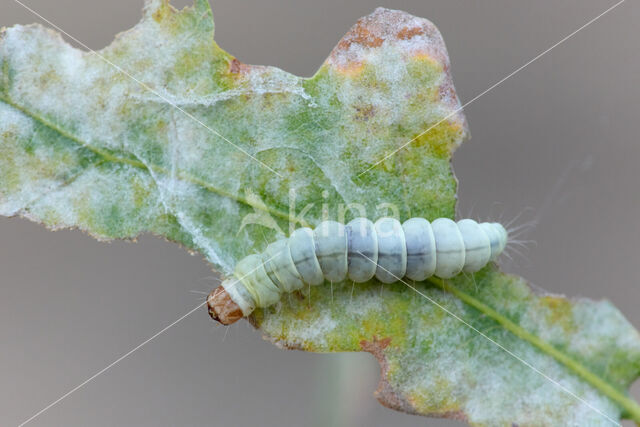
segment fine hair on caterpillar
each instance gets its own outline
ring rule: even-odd
[[[465,218],[472,218],[478,222],[484,222],[485,218],[494,218],[496,217],[493,213],[496,207],[499,207],[499,213],[494,221],[503,225],[507,232],[508,238],[507,243],[502,254],[511,262],[516,262],[518,257],[528,262],[528,258],[525,254],[531,247],[537,245],[537,241],[528,237],[531,232],[540,222],[543,211],[532,207],[526,207],[520,210],[514,215],[505,215],[506,210],[503,202],[492,202],[489,216],[473,214],[475,205],[461,215]],[[534,218],[527,218],[534,214]]]
[[[271,306],[280,300],[281,294],[329,282],[340,282],[348,278],[355,283],[362,283],[374,278],[383,283],[392,283],[404,278],[421,281],[433,276],[447,279],[462,273],[474,273],[499,257],[507,244],[509,233],[502,224],[494,222],[478,223],[471,219],[462,219],[456,222],[448,218],[439,218],[431,222],[423,218],[412,218],[402,223],[392,217],[382,217],[374,223],[365,218],[356,218],[345,225],[335,221],[323,221],[314,229],[305,227],[294,230],[289,237],[280,239],[268,245],[262,253],[247,256],[237,263],[233,275],[210,293],[207,300],[210,317],[224,324],[230,324],[251,314],[255,309]]]
[[[531,245],[536,245],[536,241],[531,239],[527,239],[526,235],[537,226],[540,220],[541,212],[538,212],[534,218],[529,220],[524,220],[527,213],[535,213],[535,208],[529,207],[522,210],[508,221],[499,220],[500,223],[503,223],[509,237],[507,244],[503,253],[510,261],[515,261],[512,255],[516,255],[522,259],[527,261],[527,258],[523,252],[529,250]]]

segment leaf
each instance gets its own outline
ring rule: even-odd
[[[96,54],[73,49],[56,33],[33,24],[2,30],[0,41],[0,213],[7,216],[22,215],[52,228],[77,227],[100,239],[133,238],[144,231],[158,234],[203,254],[219,272],[228,275],[241,257],[263,250],[269,241],[299,225],[316,224],[326,216],[344,221],[363,214],[371,218],[392,214],[400,218],[455,216],[456,181],[450,167],[451,154],[468,133],[451,80],[448,57],[439,32],[428,20],[381,8],[356,23],[313,77],[304,80],[273,67],[244,65],[213,42],[213,18],[206,0],[197,0],[194,7],[177,11],[164,1],[147,1],[142,22]],[[420,294],[404,284],[329,284],[283,298],[279,305],[256,313],[251,320],[272,341],[284,347],[320,352],[369,351],[381,362],[382,378],[376,395],[384,405],[411,413],[462,419],[476,425],[604,425],[625,415],[640,422],[640,411],[625,391],[640,371],[640,335],[609,302],[576,301],[553,295],[536,296],[521,279],[505,275],[491,265],[473,277],[411,284]],[[381,158],[414,138],[409,145],[378,164]]]

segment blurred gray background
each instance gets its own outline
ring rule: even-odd
[[[550,291],[612,301],[636,327],[640,327],[639,241],[640,133],[640,53],[638,27],[640,8],[638,2],[628,1],[466,108],[473,137],[454,156],[454,167],[460,182],[459,215],[510,219],[524,211],[518,222],[540,221],[527,237],[537,242],[503,267]],[[51,232],[25,220],[0,218],[0,424],[15,426],[197,305],[203,296],[216,285],[209,267],[200,256],[190,256],[176,245],[145,235],[136,242],[99,243],[78,231]],[[379,376],[378,365],[369,354],[320,355],[281,350],[266,342],[246,322],[227,328],[216,328],[202,308],[33,421],[32,426],[130,425],[145,426],[237,425],[458,426],[460,422],[410,416],[383,408],[372,396]],[[526,1],[416,0],[214,0],[217,43],[246,63],[274,65],[301,76],[311,76],[349,27],[378,6],[401,9],[433,21],[442,32],[451,57],[454,82],[462,102],[466,102],[615,3],[598,0]],[[93,49],[107,46],[116,33],[132,27],[139,19],[143,0],[21,0]],[[40,21],[12,0],[0,1],[0,26]],[[192,3],[188,0],[173,1],[179,7]],[[640,399],[640,386],[633,393]]]

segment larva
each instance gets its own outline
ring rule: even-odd
[[[475,272],[500,255],[506,246],[508,233],[500,223],[479,223],[470,219],[463,219],[456,222],[447,218],[440,218],[430,222],[422,218],[412,218],[401,224],[397,219],[385,217],[373,223],[365,218],[357,218],[344,225],[334,221],[324,221],[313,230],[309,228],[300,228],[294,231],[289,238],[281,239],[269,245],[263,253],[248,256],[237,263],[233,276],[226,280],[208,296],[207,303],[211,317],[224,324],[230,324],[250,314],[257,307],[267,307],[277,302],[282,294],[292,292],[307,286],[320,285],[326,281],[341,282],[347,278],[357,283],[366,282],[375,276],[381,283],[392,283],[404,277],[420,282],[432,276],[451,278],[462,271]]]

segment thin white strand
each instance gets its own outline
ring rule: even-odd
[[[525,256],[522,252],[513,247],[508,248],[508,250],[514,253],[520,257],[525,262],[529,260],[529,258]],[[503,254],[508,255],[506,250]],[[514,261],[513,259],[512,257],[512,261]]]
[[[231,328],[230,327],[226,327],[228,328],[225,328],[225,332],[223,336],[222,341],[224,343]]]
[[[531,207],[527,207],[525,208],[513,218],[505,224],[505,228],[508,229],[517,221],[519,220],[522,215],[528,211],[536,211]]]
[[[510,228],[506,227],[507,231],[508,231],[509,235],[511,235],[522,230],[524,230],[529,231],[526,229],[536,227],[538,224],[537,220],[532,220],[527,222]]]

